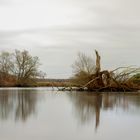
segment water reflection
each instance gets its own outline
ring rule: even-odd
[[[72,102],[73,106],[74,113],[76,117],[81,124],[87,124],[88,122],[95,121],[95,129],[97,129],[100,123],[101,112],[109,110],[121,111],[125,112],[124,111],[131,113],[136,113],[138,110],[140,106],[140,94],[134,93],[122,94],[124,93],[106,93],[102,94],[96,93],[98,94],[92,93],[88,93],[84,92],[86,93],[78,93],[68,94]]]
[[[0,90],[0,118],[3,122],[3,120],[9,121],[24,122],[30,119],[36,123],[37,119],[33,118],[34,115],[38,115],[38,124],[44,124],[43,119],[47,123],[46,128],[49,124],[49,127],[55,129],[53,126],[57,123],[61,122],[61,124],[66,125],[72,124],[74,121],[74,126],[75,124],[75,120],[79,122],[83,125],[87,125],[89,128],[92,124],[92,128],[94,126],[96,131],[103,122],[104,122],[104,117],[106,116],[105,112],[110,112],[111,116],[115,113],[120,113],[120,111],[123,117],[124,113],[130,113],[126,115],[132,117],[132,119],[137,112],[139,116],[140,114],[140,94],[132,93],[127,94],[119,93],[110,93],[98,94],[100,93],[94,94],[96,93],[78,92],[73,93],[69,92],[68,93],[64,92],[61,92],[61,94],[55,94],[51,91],[47,91],[47,89],[39,90],[35,89],[29,90],[22,89],[17,89],[15,90]],[[68,118],[70,122],[65,122],[63,118],[67,118],[65,117],[68,116],[70,117]],[[111,120],[107,119],[108,123]],[[116,117],[119,114],[115,114]],[[42,101],[44,102],[39,102]],[[54,122],[55,119],[55,124]]]
[[[37,102],[38,100],[38,95],[36,90],[0,90],[0,119],[6,120],[10,118],[16,119],[15,120],[15,121],[19,120],[20,121],[26,121],[29,116],[33,114],[35,114]]]

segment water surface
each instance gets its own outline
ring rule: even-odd
[[[0,89],[0,140],[59,140],[123,140],[140,140],[140,134],[139,132],[140,128],[140,94],[134,93],[112,93],[106,93],[102,94],[81,92],[62,92],[52,91],[47,88],[28,88],[30,89],[22,88],[11,88],[9,89]]]

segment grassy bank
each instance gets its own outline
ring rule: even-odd
[[[68,82],[37,82],[36,85],[38,87],[69,87],[71,84]]]

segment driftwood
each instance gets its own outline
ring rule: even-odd
[[[98,51],[95,50],[96,57],[96,61],[95,70],[94,74],[90,75],[87,75],[87,77],[90,77],[88,81],[83,85],[76,87],[72,88],[72,87],[63,88],[63,90],[70,90],[68,91],[76,90],[83,91],[81,90],[96,91],[125,91],[135,91],[140,90],[140,86],[134,84],[132,78],[134,74],[140,73],[140,68],[134,68],[130,66],[128,67],[120,67],[115,69],[111,71],[105,70],[102,71],[101,68],[101,58],[98,52]]]

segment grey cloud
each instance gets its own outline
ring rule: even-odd
[[[6,5],[10,4],[12,0],[0,0],[0,5]]]

